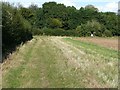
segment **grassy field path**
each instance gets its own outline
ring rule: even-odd
[[[53,37],[47,36],[35,36],[33,39],[22,46],[7,59],[2,65],[2,77],[3,75],[2,82],[2,87],[5,88],[12,88],[10,87],[19,88],[62,88],[60,87],[67,88],[73,88],[78,87],[82,88],[87,87],[97,87],[95,88],[102,87],[117,87],[118,73],[118,68],[117,51],[97,46],[93,44],[92,45],[87,43],[82,43],[71,38],[56,37],[52,36]]]

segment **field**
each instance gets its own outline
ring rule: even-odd
[[[77,40],[85,41],[90,42],[97,44],[101,46],[103,46],[107,48],[112,48],[110,49],[118,50],[118,38],[117,37],[107,38],[103,38],[95,37],[97,38],[86,37],[88,38],[82,37],[84,38],[78,38]]]
[[[2,65],[2,87],[5,88],[36,88],[62,88],[60,87],[67,88],[99,88],[101,87],[114,88],[118,87],[118,55],[117,46],[118,48],[117,38],[99,38],[95,37],[91,38],[90,37],[86,38],[71,37],[39,36],[34,36],[34,38],[30,41],[23,45],[22,45],[11,55],[9,57]]]

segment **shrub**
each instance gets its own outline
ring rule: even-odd
[[[62,23],[59,19],[55,18],[49,18],[47,21],[48,27],[51,28],[58,28],[62,27]]]
[[[37,28],[32,28],[32,31],[31,31],[33,35],[43,35],[43,31],[41,29]]]
[[[76,30],[79,34],[79,36],[91,36],[89,35],[94,34],[96,36],[102,36],[103,33],[105,29],[105,26],[100,24],[100,23],[94,20],[90,21],[89,21],[85,24],[81,24],[81,26],[78,26],[76,29]]]
[[[18,45],[22,43],[23,41],[23,43],[27,41],[28,40],[32,39],[31,27],[30,23],[21,16],[18,11],[17,8],[13,7],[8,3],[3,3],[2,8],[3,12],[2,13],[2,35],[3,33],[2,38],[2,48],[3,48],[2,50],[3,54],[14,48]]]
[[[103,34],[103,36],[110,37],[112,36],[112,34],[110,30],[105,30]]]
[[[44,34],[44,35],[57,36],[77,36],[79,34],[74,30],[66,30],[59,28],[54,29],[48,28],[47,29],[46,27],[42,29],[42,31]]]

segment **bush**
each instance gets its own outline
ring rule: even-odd
[[[51,35],[55,36],[59,36],[63,34],[64,30],[59,28],[54,29],[48,28],[43,28],[42,31],[44,34],[44,35],[48,35],[53,36]]]
[[[2,50],[3,54],[11,50],[17,46],[18,45],[22,43],[23,41],[23,43],[27,41],[28,40],[32,39],[31,27],[30,23],[21,16],[18,11],[17,8],[13,7],[8,3],[3,3],[2,8],[3,12],[2,13],[2,48],[3,48]]]
[[[58,28],[62,27],[62,23],[59,19],[55,18],[50,18],[47,20],[47,24],[49,28]]]
[[[31,31],[33,35],[43,35],[43,31],[41,29],[37,28],[32,28],[32,31]]]
[[[89,35],[94,34],[96,36],[102,36],[103,33],[105,29],[106,29],[104,25],[102,25],[98,22],[94,20],[90,21],[89,21],[85,24],[81,24],[81,26],[78,26],[76,29],[76,30],[79,34],[79,36],[91,36]]]
[[[112,36],[112,34],[110,30],[105,30],[103,34],[103,36],[110,37]]]
[[[44,35],[57,36],[77,36],[77,32],[74,30],[66,30],[59,28],[54,29],[48,28],[44,27],[46,28],[44,28],[41,30],[43,34]]]

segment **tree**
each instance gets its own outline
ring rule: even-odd
[[[62,23],[59,19],[55,18],[50,18],[48,21],[48,27],[53,28],[58,28],[62,27]]]
[[[112,36],[112,32],[109,30],[105,30],[103,34],[103,36],[110,37]]]
[[[20,9],[20,13],[24,18],[28,20],[32,17],[33,17],[33,14],[31,10],[27,8],[21,7]]]
[[[86,11],[88,9],[89,10],[98,12],[98,9],[96,8],[92,5],[89,5],[85,6]]]
[[[93,21],[89,21],[85,24],[81,24],[81,26],[79,26],[75,29],[80,33],[81,36],[91,36],[89,35],[94,34],[96,36],[102,36],[103,33],[105,29],[104,25],[102,25],[98,22],[95,20],[91,20]]]
[[[2,16],[2,27],[3,25],[2,30],[2,35],[3,33],[2,38],[3,43],[2,41],[3,54],[9,50],[13,48],[14,48],[21,43],[31,39],[32,37],[32,35],[30,31],[31,27],[31,25],[27,22],[28,21],[24,19],[20,14],[17,9],[18,8],[16,8],[12,6],[8,3],[3,3],[2,7],[3,5],[2,11],[3,9]]]

